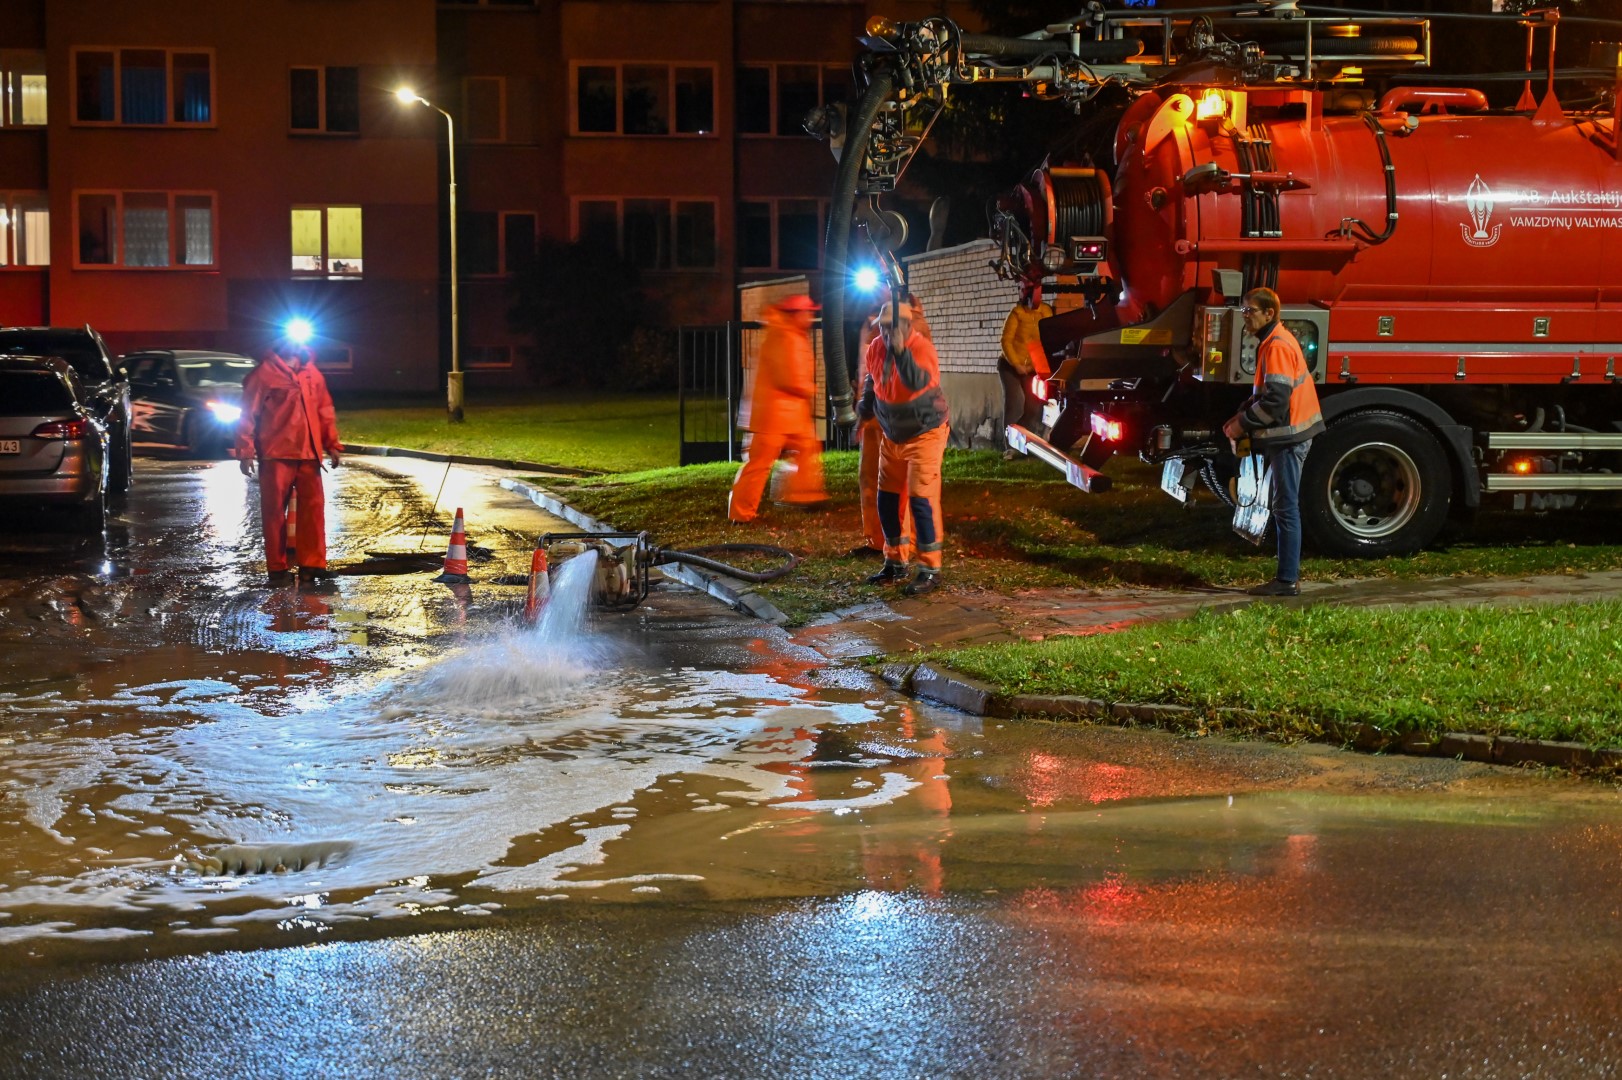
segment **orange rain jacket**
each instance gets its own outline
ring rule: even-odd
[[[949,417],[948,404],[939,380],[939,361],[932,342],[919,331],[915,322],[905,348],[898,354],[892,354],[881,336],[874,338],[864,359],[864,380],[859,414],[876,416],[886,437],[896,443],[903,442],[948,423]]]
[[[815,434],[812,404],[816,390],[815,360],[810,340],[791,321],[792,317],[772,308],[765,313],[766,331],[757,359],[749,407],[747,429],[753,432],[811,436]]]
[[[1259,340],[1252,397],[1242,406],[1238,415],[1256,450],[1263,451],[1305,442],[1325,430],[1314,381],[1297,339],[1281,322],[1275,321]]]
[[[236,453],[238,459],[318,460],[328,454],[344,450],[338,438],[334,406],[323,376],[312,362],[295,358],[290,360],[270,351],[243,381],[242,413],[237,430]]]

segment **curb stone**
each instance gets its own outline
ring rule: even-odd
[[[604,475],[601,471],[583,469],[516,460],[463,455],[449,455],[435,452],[414,450],[392,446],[354,443],[345,445],[344,453],[365,456],[402,457],[459,464],[486,466],[575,477],[588,477]]]
[[[1108,721],[1125,726],[1142,723],[1190,734],[1205,734],[1207,711],[1176,704],[1115,702],[1081,696],[1023,694],[1007,696],[996,694],[996,688],[967,676],[931,665],[885,664],[878,669],[879,676],[894,689],[981,717],[1013,718],[1037,716],[1060,720]],[[1398,752],[1409,755],[1448,758],[1500,765],[1541,765],[1574,770],[1622,770],[1622,748],[1593,748],[1581,743],[1452,732],[1434,735],[1414,731],[1400,737],[1368,723],[1330,723],[1312,740],[1370,752]],[[1215,710],[1217,718],[1248,724],[1260,719],[1258,711],[1229,707]]]

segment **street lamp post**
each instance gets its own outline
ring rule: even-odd
[[[451,337],[451,367],[447,384],[447,407],[450,422],[459,423],[464,420],[463,401],[463,375],[459,362],[459,324],[456,185],[454,155],[454,122],[450,113],[417,94],[410,87],[401,87],[394,94],[403,104],[417,103],[434,110],[446,119],[447,127],[447,141],[449,192],[449,250]]]

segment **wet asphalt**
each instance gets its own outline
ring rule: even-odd
[[[488,582],[525,564],[531,537],[556,525],[471,471],[375,462],[334,479],[330,531],[336,563],[443,544],[450,502],[464,503],[490,555],[467,590],[427,585],[419,574],[353,575],[323,595],[262,588],[251,498],[230,463],[148,462],[103,546],[27,524],[0,527],[0,1076],[1608,1076],[1619,1072],[1622,801],[1602,784],[1483,766],[1062,725],[985,722],[909,701],[707,598],[664,585],[634,615],[590,623],[590,635],[618,643],[597,671],[536,687],[479,675],[453,684],[487,696],[446,705],[444,657],[509,622],[522,594]],[[353,843],[332,866],[238,879],[144,869],[184,851],[265,839]]]

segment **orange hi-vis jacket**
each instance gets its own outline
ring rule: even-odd
[[[343,451],[337,432],[334,406],[323,376],[312,362],[286,359],[271,351],[243,381],[242,413],[237,430],[236,451],[238,459],[318,460],[329,453]]]
[[[747,429],[753,432],[811,436],[815,434],[812,405],[816,390],[815,360],[810,340],[782,313],[770,308],[765,315],[766,331],[757,359],[750,398]]]
[[[1296,337],[1276,320],[1259,340],[1253,394],[1242,407],[1238,415],[1255,448],[1260,451],[1298,444],[1313,438],[1325,428],[1312,375]]]
[[[865,415],[875,415],[886,438],[899,444],[948,423],[949,407],[939,379],[939,361],[932,342],[914,326],[905,347],[898,355],[890,352],[881,334],[873,339],[864,358],[862,400],[859,412]]]

